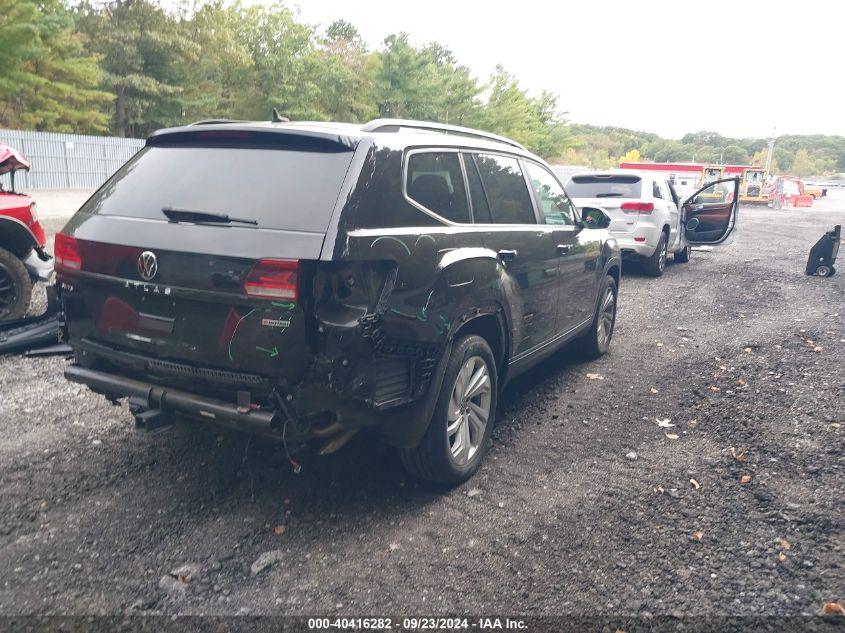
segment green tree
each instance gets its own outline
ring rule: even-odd
[[[810,159],[807,150],[802,148],[797,151],[794,158],[791,169],[794,175],[802,177],[817,175],[817,167],[814,161]]]
[[[310,26],[298,22],[292,12],[283,3],[275,2],[268,5],[251,5],[239,10],[240,23],[238,35],[245,43],[254,67],[254,80],[244,93],[243,106],[238,113],[238,117],[263,120],[268,119],[274,107],[287,117],[300,120],[327,118],[320,105],[320,56],[316,46],[316,34]]]
[[[480,127],[517,140],[541,155],[551,157],[562,155],[571,142],[569,131],[565,125],[562,114],[558,112],[556,97],[546,91],[538,98],[532,98],[520,87],[516,78],[499,65],[496,71],[491,78],[486,89],[489,96],[478,116]]]
[[[794,154],[782,146],[776,145],[773,152],[773,158],[776,162],[782,172],[790,174],[794,160]]]
[[[222,0],[216,0],[192,12],[190,4],[182,7],[183,18],[179,23],[180,37],[193,43],[195,49],[184,49],[184,53],[171,62],[171,71],[174,85],[180,86],[180,90],[161,103],[159,109],[165,124],[175,124],[210,118],[232,118],[240,116],[240,112],[246,109],[244,94],[256,79],[252,57],[246,45],[239,36],[239,29],[242,23],[239,5],[224,5]]]
[[[175,98],[183,91],[178,82],[177,63],[198,52],[196,45],[181,33],[177,21],[152,0],[112,0],[104,5],[93,5],[89,0],[78,8],[80,29],[89,37],[92,47],[102,58],[103,78],[102,87],[113,95],[112,130],[117,136],[144,135],[171,121],[176,104]]]
[[[438,96],[433,79],[434,72],[431,66],[431,59],[411,45],[406,32],[385,37],[382,50],[376,54],[375,83],[375,94],[378,110],[381,116],[390,117],[420,119],[433,119],[438,109],[434,103]]]
[[[343,20],[339,20],[330,24],[319,44],[321,53],[319,78],[320,108],[322,114],[328,119],[333,120],[357,122],[375,118],[378,114],[373,93],[374,85],[372,56],[368,53],[367,48],[355,26]]]
[[[85,38],[74,30],[74,22],[71,15],[58,0],[35,2],[27,0],[0,0],[0,59],[4,60],[0,67],[0,124],[42,130],[89,133],[105,131],[108,118],[99,110],[110,96],[96,89],[101,75],[98,64],[99,58],[86,52]]]
[[[720,155],[723,164],[744,165],[750,162],[749,154],[746,149],[738,145],[728,145],[721,150]]]

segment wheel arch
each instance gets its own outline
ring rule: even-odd
[[[38,243],[30,230],[21,222],[13,218],[5,217],[0,217],[0,247],[11,252],[16,256],[22,259],[34,248],[38,247]]]
[[[500,309],[495,312],[490,312],[478,315],[467,320],[457,328],[452,339],[456,341],[461,337],[469,335],[476,335],[485,339],[490,346],[497,364],[497,371],[501,377],[506,366],[508,338],[507,332]]]

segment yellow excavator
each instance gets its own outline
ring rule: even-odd
[[[703,187],[708,184],[722,179],[727,177],[724,166],[714,165],[710,165],[702,167],[702,176],[699,185]],[[724,199],[725,194],[724,185],[712,188],[709,192],[705,193],[699,194],[699,198],[706,199],[711,198],[715,201]]]
[[[751,167],[743,170],[740,185],[740,203],[747,204],[767,204],[769,201],[769,196],[765,191],[765,187],[767,176],[765,169],[760,167]]]

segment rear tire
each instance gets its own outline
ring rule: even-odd
[[[404,467],[410,474],[427,481],[451,487],[466,481],[477,471],[487,450],[496,412],[498,386],[496,366],[491,348],[483,338],[470,334],[456,341],[451,351],[434,411],[426,433],[419,445],[413,448],[398,450]]]
[[[12,253],[0,247],[0,321],[5,321],[18,319],[24,316],[30,304],[33,285],[28,273],[21,260]]]
[[[682,250],[675,253],[672,260],[676,263],[688,263],[690,258],[691,251],[691,247],[687,244]]]
[[[582,355],[587,358],[594,360],[605,354],[609,349],[615,324],[618,291],[616,281],[612,276],[608,275],[605,279],[604,284],[601,288],[596,311],[593,321],[587,333],[583,335],[579,341],[579,348]]]
[[[647,274],[654,277],[660,277],[664,273],[666,265],[668,248],[667,240],[667,236],[665,232],[661,232],[661,236],[657,246],[653,254],[644,260],[643,267]]]

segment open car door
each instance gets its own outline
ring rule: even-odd
[[[708,183],[683,202],[682,209],[682,220],[686,242],[692,245],[701,244],[719,244],[725,242],[731,236],[736,225],[739,199],[740,178],[721,179]]]

